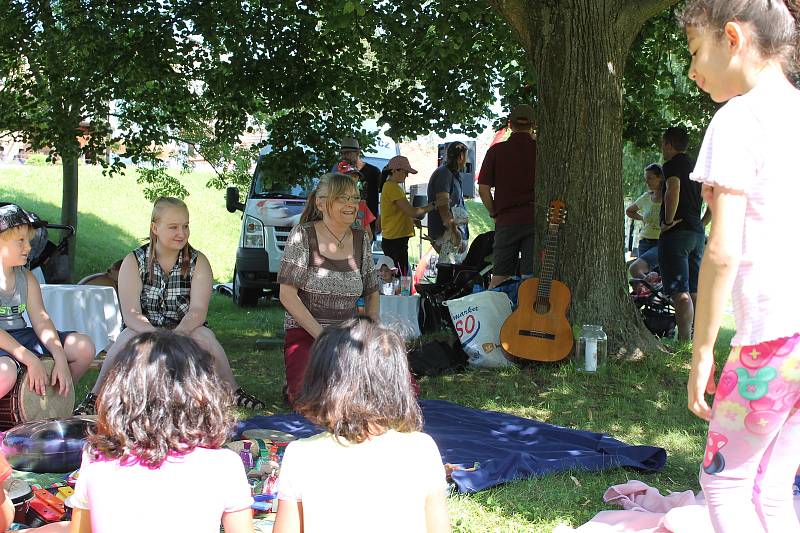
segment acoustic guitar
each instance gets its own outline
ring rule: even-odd
[[[520,285],[518,293],[518,307],[507,319],[503,325],[500,334],[501,345],[506,352],[524,359],[547,362],[558,361],[568,356],[574,344],[572,329],[566,317],[566,312],[570,304],[571,292],[562,282],[553,279],[558,245],[558,236],[560,227],[566,220],[566,206],[562,200],[554,200],[549,203],[548,214],[548,227],[545,252],[540,277],[526,280]]]

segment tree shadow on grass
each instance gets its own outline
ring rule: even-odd
[[[79,211],[78,215],[77,244],[73,280],[77,281],[89,274],[97,272],[104,272],[112,263],[123,258],[132,250],[141,245],[142,241],[139,237],[132,235],[118,225],[113,224],[94,215]],[[33,212],[49,222],[56,224],[60,223],[61,207],[41,200],[23,193],[15,192],[14,198],[1,198],[2,201],[11,201],[20,205],[25,209]],[[61,232],[56,230],[50,230],[49,235],[50,240],[57,243],[62,237]]]

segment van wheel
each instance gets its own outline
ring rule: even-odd
[[[242,288],[238,273],[235,269],[233,279],[233,300],[239,307],[252,307],[256,306],[261,295],[261,289],[252,289]]]

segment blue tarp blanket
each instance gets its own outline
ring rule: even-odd
[[[424,429],[437,443],[444,462],[469,468],[477,461],[480,465],[473,471],[454,471],[452,477],[459,491],[466,493],[474,492],[516,479],[574,469],[596,471],[619,467],[630,467],[642,472],[660,471],[666,463],[666,451],[662,448],[650,446],[633,446],[599,433],[565,428],[494,411],[472,409],[441,400],[422,400],[421,405],[425,423]],[[237,435],[246,429],[261,428],[284,431],[299,437],[306,437],[318,433],[320,429],[298,414],[260,416],[238,423],[236,430]]]

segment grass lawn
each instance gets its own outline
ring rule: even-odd
[[[640,361],[612,362],[606,375],[585,376],[575,372],[570,364],[533,365],[496,371],[473,371],[462,374],[420,380],[423,398],[448,400],[471,407],[497,410],[569,427],[607,433],[628,443],[661,446],[668,451],[668,463],[660,474],[645,475],[621,469],[600,473],[573,472],[514,482],[472,495],[450,497],[450,513],[454,531],[486,532],[549,531],[560,522],[577,526],[608,506],[602,502],[602,493],[608,486],[636,478],[665,491],[698,490],[697,476],[702,455],[706,425],[687,411],[685,389],[690,357],[688,347],[671,346],[669,351],[650,354]],[[92,167],[81,167],[80,230],[77,264],[78,276],[105,269],[108,264],[137,245],[146,234],[150,208],[132,177],[105,179]],[[257,351],[254,341],[282,335],[282,310],[274,303],[245,311],[235,306],[229,298],[215,295],[209,308],[209,323],[225,346],[239,382],[269,403],[270,412],[281,411],[282,350],[278,347]],[[187,199],[192,215],[192,243],[209,255],[217,280],[228,281],[232,272],[240,218],[225,211],[223,192],[203,189],[207,176],[193,174],[186,178],[191,196]],[[0,168],[0,198],[16,201],[52,220],[58,220],[61,190],[60,169],[47,167]],[[489,227],[477,204],[471,208],[475,235]],[[97,374],[91,371],[77,386],[77,397],[83,397]],[[726,346],[733,332],[727,327],[721,336],[719,347]]]

